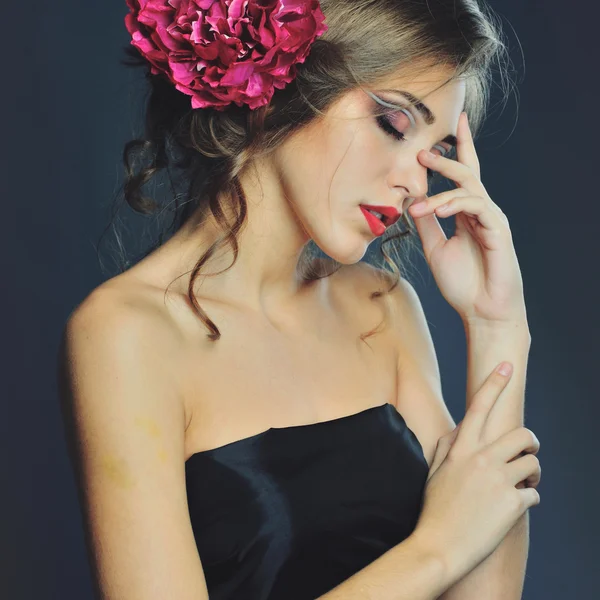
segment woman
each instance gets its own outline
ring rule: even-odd
[[[142,64],[151,65],[146,137],[127,146],[125,200],[139,212],[173,210],[174,234],[130,268],[93,291],[72,314],[64,331],[63,397],[99,598],[164,599],[462,598],[479,598],[482,579],[502,586],[502,598],[520,597],[524,559],[518,551],[497,565],[507,535],[523,549],[524,537],[514,526],[538,500],[538,441],[517,419],[529,340],[521,280],[506,218],[484,190],[466,114],[476,130],[482,119],[491,65],[503,52],[492,18],[472,0],[425,2],[356,0],[279,2],[130,0],[126,24]],[[398,241],[397,221],[413,232],[411,216],[440,291],[463,318],[469,342],[468,412],[457,428],[443,402],[435,354],[419,300],[382,244],[382,253],[391,271],[361,261],[372,241]],[[143,183],[166,167],[173,190],[172,202],[163,209],[140,194]],[[435,173],[457,182],[457,189],[427,198],[428,181]],[[447,241],[436,218],[456,214],[457,234]],[[494,369],[506,357],[514,364],[512,381]],[[137,174],[129,164],[149,151],[151,163]],[[310,241],[326,256],[310,256]]]

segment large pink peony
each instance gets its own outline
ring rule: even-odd
[[[152,74],[165,73],[180,91],[192,97],[192,108],[212,107],[222,110],[234,101],[239,107],[246,103],[252,109],[268,104],[276,88],[282,89],[296,77],[296,64],[304,62],[316,37],[328,30],[318,0],[126,0],[131,12],[125,16],[125,24],[132,37],[132,42],[151,64]]]

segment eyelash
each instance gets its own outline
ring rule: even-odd
[[[381,129],[393,137],[398,141],[406,141],[406,138],[403,133],[395,129],[391,123],[388,113],[381,115],[377,115],[376,118],[377,123]],[[427,171],[427,178],[431,179],[435,176],[435,172],[428,168]]]
[[[376,116],[376,120],[379,126],[387,133],[396,139],[404,142],[405,138],[404,134],[395,129],[392,125],[388,114],[385,114]]]

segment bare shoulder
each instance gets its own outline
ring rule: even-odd
[[[431,338],[424,311],[419,297],[413,285],[405,278],[379,267],[363,262],[343,267],[344,273],[342,278],[346,280],[346,285],[351,285],[359,296],[371,295],[377,291],[381,292],[382,297],[390,299],[388,305],[391,311],[392,325],[398,343],[402,342],[414,351],[418,347],[431,344]]]
[[[436,352],[426,316],[419,296],[413,285],[405,277],[399,277],[396,284],[389,294],[385,294],[390,312],[390,324],[389,331],[398,355],[397,376],[396,407],[421,443],[426,460],[431,466],[438,439],[453,429],[456,425],[443,398],[440,371]],[[388,291],[396,281],[396,277],[393,273],[366,263],[358,263],[346,272],[357,289],[371,292],[377,289]]]
[[[159,302],[164,298],[164,291],[152,284],[132,275],[128,271],[106,281],[91,291],[72,313],[72,315],[91,312],[97,310],[114,312],[122,316],[129,315],[138,320],[149,319],[156,319],[162,316],[164,322],[164,311],[161,311]]]
[[[102,378],[103,384],[108,385],[111,374],[120,374],[120,385],[127,381],[133,386],[151,382],[155,389],[159,386],[163,390],[165,401],[169,402],[172,409],[177,410],[176,399],[178,392],[177,379],[172,368],[181,346],[176,330],[169,321],[167,314],[159,309],[156,299],[133,287],[114,285],[109,281],[93,290],[73,311],[65,324],[58,357],[62,381],[75,373],[89,381]]]
[[[386,270],[363,261],[349,265],[344,265],[340,270],[340,278],[346,284],[353,285],[357,291],[370,292],[383,285],[389,286],[393,281],[393,274]]]
[[[119,335],[124,339],[132,339],[127,333],[136,333],[150,337],[156,336],[156,341],[168,341],[164,339],[174,335],[174,331],[169,325],[165,312],[159,309],[156,300],[157,292],[149,293],[150,287],[143,289],[139,286],[116,284],[109,280],[96,288],[74,309],[67,322],[66,332],[71,331],[79,326],[84,325],[88,327],[106,320],[107,327],[99,327],[99,334],[103,331],[108,335]],[[136,335],[133,339],[139,339]]]
[[[65,326],[59,358],[59,376],[62,413],[69,453],[74,468],[85,521],[86,544],[92,560],[94,580],[101,598],[119,597],[156,599],[175,596],[179,598],[208,598],[203,572],[187,510],[184,463],[184,411],[169,363],[164,357],[178,346],[171,329],[144,299],[112,286],[96,288],[74,311]]]
[[[401,304],[407,302],[412,303],[419,302],[418,296],[412,284],[404,277],[391,272],[383,268],[362,261],[351,265],[345,265],[341,270],[341,278],[346,283],[352,285],[357,292],[370,293],[378,290],[387,294],[388,290],[395,301]]]
[[[116,418],[125,436],[131,435],[127,428],[133,424],[128,419],[136,412],[142,420],[144,414],[162,412],[170,414],[166,424],[176,419],[179,431],[183,417],[183,403],[179,402],[177,386],[165,357],[178,348],[172,330],[156,310],[143,298],[113,286],[100,286],[91,292],[72,312],[64,327],[58,357],[58,376],[61,404],[64,410],[83,418],[105,411],[107,418]],[[93,420],[92,427],[102,428],[105,422]],[[81,422],[73,424],[76,428]]]
[[[63,350],[71,349],[71,358],[75,358],[80,353],[93,355],[104,351],[108,348],[124,353],[129,353],[127,366],[131,368],[138,366],[143,369],[148,362],[166,364],[164,357],[172,355],[178,349],[178,341],[176,331],[170,324],[165,312],[160,310],[153,299],[133,289],[110,285],[101,285],[90,293],[71,313],[66,323],[63,333]],[[135,356],[141,359],[136,364]]]
[[[374,293],[379,292],[378,296],[386,300],[388,309],[391,311],[390,316],[396,325],[398,319],[407,318],[407,309],[417,310],[418,313],[421,305],[419,298],[412,284],[406,279],[380,267],[362,261],[351,265],[345,265],[341,270],[339,278],[343,285],[349,286],[353,296],[360,301],[373,297]]]

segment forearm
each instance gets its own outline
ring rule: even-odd
[[[503,329],[465,325],[467,344],[467,409],[474,393],[478,390],[494,368],[503,360],[513,363],[513,373],[509,382],[491,411],[485,431],[486,439],[493,440],[513,429],[524,426],[524,402],[527,364],[531,340],[527,323],[523,322]],[[443,600],[521,600],[528,554],[529,538],[529,513],[525,513],[515,524],[495,551],[443,595]]]
[[[524,424],[524,408],[526,373],[531,342],[531,338],[527,322],[523,321],[502,327],[465,323],[465,329],[467,348],[467,391],[466,409],[468,409],[475,393],[483,384],[490,374],[500,362],[509,361],[513,366],[513,373],[506,387],[492,409],[486,426],[485,435],[492,440],[507,432]]]
[[[455,581],[444,569],[444,565],[440,558],[424,552],[414,533],[404,541],[391,549],[328,593],[319,597],[319,600],[435,600]]]

